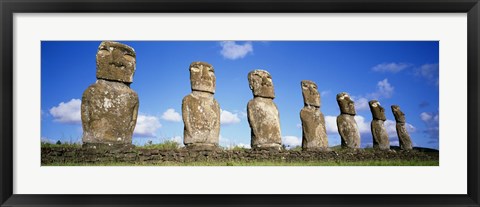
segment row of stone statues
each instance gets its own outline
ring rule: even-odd
[[[96,56],[97,70],[96,74],[97,82],[86,89],[82,96],[81,113],[84,146],[92,146],[105,145],[110,146],[131,145],[133,132],[136,124],[139,102],[138,95],[130,88],[135,70],[136,62],[134,49],[121,43],[104,41],[100,45]],[[220,131],[220,106],[214,97],[216,80],[213,66],[204,62],[193,62],[190,66],[191,93],[182,99],[182,116],[184,124],[184,145],[189,149],[212,150],[218,148]],[[266,70],[253,70],[248,75],[248,81],[254,97],[247,105],[247,112],[248,120],[251,130],[251,147],[255,149],[281,149],[281,132],[278,108],[273,101],[275,97],[274,88],[271,75]],[[328,150],[328,142],[324,116],[320,110],[321,103],[317,85],[313,81],[303,80],[301,85],[304,102],[304,106],[300,113],[302,124],[302,150]],[[341,113],[337,118],[338,131],[341,137],[341,145],[345,148],[360,148],[360,134],[354,118],[356,113],[354,103],[347,93],[341,93],[336,96]],[[373,118],[371,125],[374,148],[383,149],[389,149],[389,139],[384,125],[385,117],[384,109],[378,101],[373,100],[369,102]],[[410,138],[405,127],[405,117],[398,106],[393,105],[392,109],[397,123],[396,127],[401,149],[412,149]]]

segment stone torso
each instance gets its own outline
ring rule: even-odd
[[[82,115],[81,113],[84,132],[83,137],[83,142],[86,143],[127,144],[131,144],[133,131],[136,124],[138,106],[139,102],[138,95],[129,87],[125,83],[101,80],[97,80],[97,82],[86,89],[82,97]]]
[[[401,123],[397,122],[396,125],[397,135],[399,139],[399,144],[401,149],[406,150],[410,150],[413,148],[412,144],[411,139],[406,129],[405,123]]]
[[[280,146],[281,144],[281,137],[280,126],[279,113],[277,107],[272,99],[259,97],[255,97],[255,98],[249,101],[247,107],[249,123],[251,128],[251,142],[253,148],[264,148]]]
[[[219,141],[220,125],[220,107],[216,100],[212,96],[208,97],[204,97],[192,94],[188,94],[190,95],[185,96],[182,102],[182,109],[185,127],[184,130],[184,144],[186,145],[198,143],[208,144],[212,144],[216,145]]]
[[[383,150],[391,148],[390,147],[390,145],[388,135],[384,126],[384,121],[382,120],[377,120],[373,119],[371,123],[371,128],[373,139],[373,146],[374,148],[378,148]]]
[[[325,123],[324,115],[321,113],[319,108],[313,107],[305,107],[300,111],[300,116],[302,123],[302,128],[303,132],[302,139],[302,148],[306,150],[313,150],[317,149],[328,148],[328,142]]]
[[[359,148],[360,146],[360,134],[358,130],[358,127],[353,115],[345,114],[340,114],[337,118],[337,125],[339,133],[341,137],[341,141],[342,147],[351,148]]]

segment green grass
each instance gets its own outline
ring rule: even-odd
[[[293,162],[271,161],[238,162],[217,162],[219,161],[199,162],[181,163],[173,162],[160,162],[154,163],[148,162],[133,162],[135,163],[122,162],[86,163],[51,163],[46,165],[42,163],[42,166],[438,166],[440,162],[432,160],[431,161],[417,160],[412,160],[408,161],[400,160],[378,161],[371,160],[373,161],[342,162],[334,161],[315,161]]]
[[[138,146],[135,148],[140,149],[151,149],[168,150],[175,150],[180,148],[180,144],[172,140],[167,140],[163,142],[158,144],[147,144],[143,146]]]
[[[62,143],[59,141],[55,142],[57,143],[43,142],[42,140],[41,145],[41,147],[44,148],[81,148],[82,146],[82,145],[78,143],[66,142]]]

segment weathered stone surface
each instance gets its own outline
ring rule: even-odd
[[[271,75],[266,71],[264,70],[253,70],[248,74],[248,78],[250,89],[252,90],[254,98],[255,97],[261,97],[274,99],[275,97],[274,89]]]
[[[343,92],[338,94],[337,94],[336,98],[341,112],[341,114],[357,115],[356,114],[354,103],[351,99],[348,93]]]
[[[320,95],[318,91],[317,86],[314,82],[306,80],[302,80],[301,83],[302,93],[304,101],[304,108],[300,111],[300,116],[302,124],[302,149],[306,151],[323,150],[328,149],[328,140],[326,130],[325,119],[323,114],[321,113],[320,108],[321,103],[320,100]]]
[[[150,165],[154,166],[163,165],[176,165],[180,164],[191,165],[199,165],[195,162],[201,162],[210,161],[210,164],[215,164],[227,166],[234,165],[237,163],[241,163],[245,164],[263,162],[275,162],[280,165],[284,165],[290,163],[304,163],[307,161],[320,162],[335,162],[339,163],[346,162],[359,162],[384,160],[397,161],[439,161],[438,151],[429,150],[429,151],[410,150],[388,151],[381,150],[369,151],[350,151],[346,150],[332,151],[296,151],[288,150],[278,151],[256,150],[247,149],[239,150],[203,151],[194,151],[182,148],[173,150],[167,149],[143,149],[139,148],[115,150],[103,149],[73,148],[53,147],[41,147],[41,165],[61,165],[64,163],[70,165],[75,164],[80,166],[89,165],[96,165],[104,163],[124,163],[127,165]]]
[[[386,121],[385,111],[383,107],[381,105],[377,100],[371,100],[370,102],[369,100],[369,105],[372,115],[373,119],[376,120],[381,120]]]
[[[307,106],[302,109],[300,113],[300,117],[302,122],[302,149],[307,151],[320,150],[326,150],[328,147],[328,141],[324,116],[320,111],[320,109],[315,107],[307,107]]]
[[[247,114],[249,123],[251,130],[251,147],[255,149],[268,149],[279,150],[281,147],[281,133],[279,115],[278,109],[273,100],[275,98],[273,84],[270,74],[266,71],[262,70],[254,70],[249,73],[248,77],[250,88],[253,92],[254,98],[248,102],[247,109]]]
[[[132,83],[135,70],[136,62],[136,54],[133,48],[121,43],[115,42],[105,41],[100,44],[96,57],[96,61],[97,69],[96,75],[97,79],[102,79],[122,82],[127,83]]]
[[[97,62],[97,79],[96,83],[88,87],[83,93],[81,107],[81,114],[83,133],[82,141],[85,147],[108,146],[122,147],[131,145],[133,132],[136,124],[139,104],[138,95],[129,86],[133,79],[133,75],[136,67],[135,54],[133,48],[123,44],[115,42],[102,42],[99,47],[96,58]]]
[[[377,149],[386,150],[390,149],[390,146],[388,134],[384,125],[385,120],[386,122],[385,111],[384,109],[377,100],[370,100],[369,104],[373,119],[371,123],[371,129],[373,140],[373,147]]]
[[[214,68],[209,63],[203,62],[193,62],[190,66],[190,75],[191,87],[192,91],[201,91],[210,93],[214,94],[215,93],[216,85],[216,78],[214,72]]]
[[[396,127],[397,135],[399,139],[399,144],[401,149],[407,150],[411,150],[413,149],[412,142],[407,130],[406,129],[406,123],[405,114],[403,113],[398,105],[392,105],[391,108],[396,120]]]
[[[113,82],[99,79],[95,84],[88,87],[83,94],[81,108],[81,115],[83,131],[83,135],[82,142],[87,145],[102,144],[114,145],[123,144],[131,145],[133,132],[136,124],[139,103],[138,96],[130,87],[123,83],[117,82]]]
[[[355,114],[356,114],[354,106],[354,102],[353,102],[348,94],[344,92],[337,94],[337,102],[339,106],[341,113],[337,118],[337,125],[338,131],[341,137],[341,144],[342,148],[360,148],[360,135],[357,124],[354,118]]]
[[[359,133],[357,124],[354,118],[354,116],[347,114],[340,114],[337,118],[337,125],[338,131],[341,137],[341,144],[342,148],[359,148],[360,146],[360,133]]]
[[[308,106],[321,107],[321,103],[320,94],[319,94],[317,85],[315,82],[307,80],[303,80],[302,82],[301,80],[302,93],[305,107],[306,106]]]
[[[373,140],[373,148],[377,149],[386,150],[390,149],[390,145],[389,141],[388,134],[385,127],[384,126],[384,121],[382,120],[372,120],[371,124],[371,128]]]
[[[220,129],[220,107],[217,101],[214,99],[215,85],[216,80],[213,67],[209,64],[204,62],[194,62],[189,66],[192,91],[192,93],[184,97],[182,104],[182,116],[184,124],[184,143],[188,149],[201,150],[213,150],[218,148]]]
[[[187,148],[196,149],[213,149],[217,147],[219,142],[220,126],[220,107],[217,101],[213,98],[213,94],[194,91],[192,93],[184,97],[182,104],[182,115],[184,123],[184,143]]]

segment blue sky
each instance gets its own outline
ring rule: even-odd
[[[194,61],[204,61],[213,65],[217,79],[215,96],[222,110],[221,115],[220,144],[223,146],[250,145],[250,130],[246,116],[246,104],[253,97],[248,85],[247,74],[254,69],[263,69],[269,71],[272,77],[276,96],[274,100],[279,109],[283,143],[291,147],[301,144],[302,133],[299,114],[303,104],[300,80],[311,80],[317,83],[321,97],[322,106],[321,110],[326,117],[329,146],[340,145],[340,138],[336,129],[336,116],[340,113],[335,97],[337,93],[347,92],[354,98],[357,111],[356,119],[360,130],[362,147],[371,146],[372,138],[370,131],[371,113],[368,107],[368,100],[377,99],[386,110],[387,121],[385,125],[389,134],[391,145],[398,145],[395,129],[395,120],[390,108],[392,104],[398,104],[406,115],[407,127],[415,146],[438,148],[439,92],[438,81],[439,45],[438,41],[255,41],[118,41],[134,47],[137,58],[137,67],[131,88],[138,93],[140,101],[139,116],[133,139],[134,144],[141,145],[150,140],[156,143],[166,140],[182,141],[183,131],[183,123],[181,119],[181,102],[183,97],[191,92],[189,77],[189,64]],[[41,56],[41,139],[47,141],[80,142],[82,135],[80,112],[81,97],[84,90],[96,81],[95,57],[100,41],[42,41]]]

